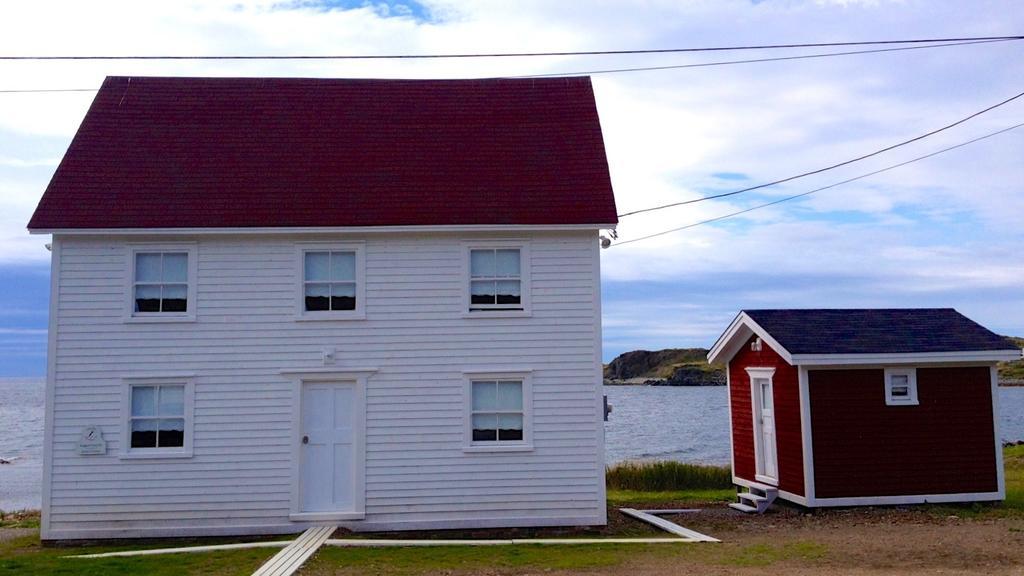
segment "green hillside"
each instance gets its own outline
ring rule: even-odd
[[[1006,362],[1000,363],[998,367],[1000,380],[1002,382],[1009,382],[1024,385],[1024,359],[1011,362]],[[1019,348],[1024,348],[1024,338],[1014,337],[1007,337],[1015,343]]]
[[[672,385],[723,385],[725,381],[724,368],[709,365],[706,360],[708,350],[703,348],[689,348],[687,349],[668,349],[657,351],[638,350],[624,353],[617,357],[604,367],[604,378],[608,380],[623,380],[636,379],[663,380]]]

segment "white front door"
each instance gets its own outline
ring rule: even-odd
[[[758,457],[758,468],[757,473],[772,479],[778,479],[778,471],[775,433],[772,380],[768,378],[754,378],[755,399],[757,403],[758,425],[756,433],[759,444]]]
[[[318,382],[303,384],[302,395],[301,454],[300,495],[302,512],[351,512],[354,508],[357,464],[356,459],[356,383]]]

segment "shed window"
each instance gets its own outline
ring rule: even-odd
[[[522,380],[473,380],[472,385],[472,442],[522,442],[524,438],[524,417],[523,384]]]
[[[135,252],[133,293],[134,313],[188,313],[189,273],[189,255],[188,251],[148,252]]]
[[[130,445],[131,449],[148,448],[183,448],[185,443],[185,385],[132,385],[130,393]]]
[[[886,369],[884,373],[885,377],[885,392],[887,405],[918,405],[916,374],[916,369]]]

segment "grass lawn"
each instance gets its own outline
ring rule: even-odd
[[[523,546],[356,549],[324,547],[299,573],[305,575],[388,575],[555,574],[660,575],[694,573],[758,575],[773,572],[797,575],[849,573],[862,574],[1017,574],[1024,563],[1024,445],[1005,448],[1007,500],[999,505],[951,505],[818,511],[810,515],[796,509],[781,508],[761,517],[734,514],[722,505],[735,497],[732,488],[680,488],[651,491],[608,487],[610,525],[587,533],[596,536],[665,536],[652,527],[627,519],[614,509],[620,507],[704,507],[702,512],[674,517],[674,521],[722,539],[722,544],[645,544],[576,546]],[[127,558],[75,559],[62,556],[135,548],[189,545],[175,542],[129,547],[42,548],[39,544],[37,515],[0,515],[0,574],[116,575],[121,574],[249,574],[276,552],[276,548]],[[663,472],[644,471],[640,474],[654,475],[658,487],[664,486]]]
[[[223,576],[250,574],[280,549],[278,548],[253,549],[187,554],[158,555],[129,558],[109,558],[89,559],[67,558],[67,556],[146,548],[159,548],[242,541],[246,539],[225,539],[182,542],[174,541],[138,546],[97,546],[41,547],[38,531],[38,514],[22,515],[18,523],[10,522],[10,514],[6,514],[7,520],[0,519],[0,575],[60,575],[105,576],[139,574],[158,576],[184,574]],[[289,537],[275,538],[281,541]]]

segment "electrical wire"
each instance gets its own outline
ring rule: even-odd
[[[641,209],[619,214],[618,218],[679,206],[692,204],[709,200],[727,197],[770,187],[809,176],[818,174],[857,162],[881,154],[926,138],[957,126],[990,111],[998,108],[1024,96],[1024,91],[998,103],[976,112],[952,123],[926,133],[860,156],[821,168],[765,183],[729,192]]]
[[[823,58],[829,57],[927,49],[932,48],[981,44],[1014,41],[1016,39],[998,39],[963,42],[958,42],[928,45],[826,53],[778,57],[697,63],[646,67],[637,67],[551,73],[545,73],[528,75],[506,76],[501,78],[538,78],[572,76],[654,71],[721,66],[729,65]]]
[[[755,63],[761,63],[808,59],[914,50],[1016,41],[1024,39],[1024,37],[980,40],[926,45],[814,54],[754,59],[750,59],[647,67],[639,67],[577,71],[523,75],[512,75],[488,77],[482,79],[518,79],[560,77],[633,72],[697,68]],[[66,89],[0,89],[0,94],[7,93],[49,93],[72,92],[97,92],[99,88],[70,88]]]
[[[853,46],[983,41],[988,40],[1024,40],[1024,35],[993,36],[859,41],[724,46],[657,49],[534,52],[500,53],[403,54],[383,55],[107,55],[74,56],[70,55],[32,55],[26,56],[0,55],[0,60],[14,61],[25,60],[177,60],[378,60],[492,58],[515,57],[543,57],[652,54],[732,51],[803,48],[838,47]]]
[[[1024,122],[1015,125],[921,156],[880,169],[812,190],[773,201],[728,214],[637,238],[625,240],[615,243],[611,247],[637,242],[723,220],[760,209],[803,197],[892,170],[978,142],[1016,129],[1024,127]]]
[[[95,92],[99,90],[98,88],[69,88],[65,89],[0,89],[0,93],[53,93],[76,92]]]

